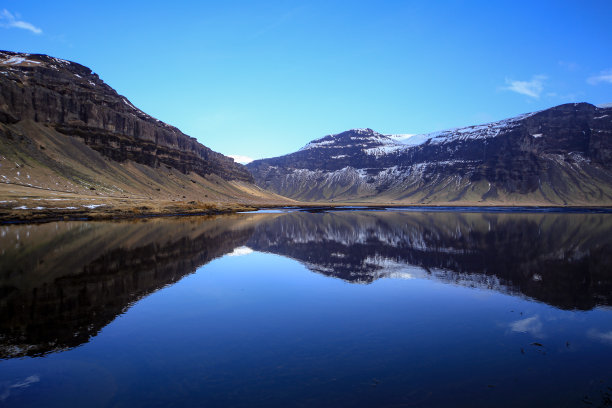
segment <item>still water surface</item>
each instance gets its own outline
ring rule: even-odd
[[[612,406],[612,214],[543,214],[375,211],[348,212],[244,214],[206,218],[153,219],[129,222],[64,222],[35,225],[0,226],[0,406],[23,407],[226,407],[312,406],[323,407],[529,407]]]

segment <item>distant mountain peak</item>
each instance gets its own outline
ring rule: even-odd
[[[255,161],[247,166],[253,174],[258,185],[288,197],[312,201],[333,199],[338,200],[413,203],[510,203],[576,205],[599,203],[607,205],[612,202],[612,109],[599,108],[587,103],[570,103],[493,122],[417,135],[385,135],[369,129],[353,129],[312,141],[299,151],[283,156]]]
[[[347,131],[340,133],[347,133],[347,132],[365,135],[379,135],[381,134],[377,132],[370,128],[354,128]]]
[[[312,141],[299,150],[302,151],[312,149],[325,148],[360,147],[365,149],[379,146],[399,144],[397,141],[386,135],[384,135],[369,128],[357,128],[334,134],[327,135],[321,138]]]

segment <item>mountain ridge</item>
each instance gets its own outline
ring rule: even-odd
[[[253,184],[253,177],[243,165],[201,144],[175,127],[154,118],[136,107],[124,96],[120,95],[89,68],[77,63],[42,54],[29,54],[0,50],[0,198],[0,219],[34,217],[26,212],[65,213],[100,207],[110,209],[138,207],[134,211],[179,213],[196,211],[204,205],[217,205],[287,203],[286,199],[264,191]],[[176,207],[176,201],[190,205]]]
[[[490,123],[412,136],[413,142],[405,143],[369,129],[354,129],[314,140],[296,152],[273,158],[257,160],[247,165],[259,186],[291,198],[309,201],[325,200],[371,202],[375,201],[408,204],[466,203],[480,205],[510,204],[557,205],[612,205],[612,109],[596,107],[588,103],[567,104]]]
[[[79,137],[95,150],[116,161],[132,160],[142,164],[153,165],[166,164],[185,172],[193,171],[201,175],[215,173],[226,179],[253,181],[250,175],[240,164],[198,143],[196,139],[186,135],[176,128],[152,117],[134,106],[126,97],[119,94],[88,68],[80,64],[41,54],[23,54],[0,50],[0,60],[2,88],[0,88],[0,123],[13,124],[25,119],[49,124],[62,134]]]

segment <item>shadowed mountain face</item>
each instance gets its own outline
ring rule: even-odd
[[[0,57],[0,122],[8,125],[28,120],[47,125],[64,134],[81,138],[91,148],[116,161],[130,160],[150,166],[168,165],[186,173],[192,171],[201,175],[213,173],[228,179],[252,180],[244,167],[200,144],[193,138],[137,109],[126,99],[105,83],[88,68],[79,64],[44,55],[15,53],[2,51]]]
[[[33,225],[3,226],[0,230],[0,357],[7,358],[28,355],[39,355],[74,347],[87,341],[141,298],[176,282],[199,267],[242,246],[295,259],[314,272],[355,283],[370,283],[380,278],[422,278],[532,298],[563,309],[587,310],[600,305],[612,305],[612,217],[607,214],[534,214],[371,212],[294,213],[284,214],[243,214],[210,218],[158,219],[134,222],[70,222]]]
[[[283,156],[255,161],[247,165],[259,186],[289,197],[304,200],[348,200],[416,203],[468,203],[583,204],[612,204],[612,108],[600,108],[586,103],[562,105],[538,112],[487,124],[410,137],[401,142],[396,137],[383,135],[369,129],[355,129],[315,140],[296,152]]]
[[[221,154],[213,151],[179,130],[142,112],[85,66],[45,55],[16,53],[0,50],[0,178],[0,182],[47,189],[89,194],[91,190],[101,191],[108,195],[168,198],[177,199],[184,195],[208,201],[204,197],[214,198],[219,190],[229,196],[240,197],[240,191],[234,191],[236,182],[252,187],[253,178],[244,166]]]

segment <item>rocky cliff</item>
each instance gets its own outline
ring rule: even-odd
[[[213,151],[177,129],[150,116],[138,109],[104,82],[88,68],[76,63],[44,55],[0,51],[0,126],[1,138],[18,138],[20,134],[9,126],[25,122],[32,122],[43,125],[65,135],[77,137],[83,140],[85,144],[109,159],[120,162],[131,161],[153,167],[168,166],[186,174],[192,172],[202,176],[213,174],[227,180],[252,181],[252,177],[246,169],[229,158]]]
[[[248,165],[258,185],[289,197],[308,200],[378,201],[408,203],[532,204],[581,205],[593,204],[612,205],[612,109],[581,103],[563,105],[541,111],[487,124],[414,136],[401,140],[395,137],[380,134],[370,129],[355,129],[315,140],[297,152],[279,157],[254,161]]]

